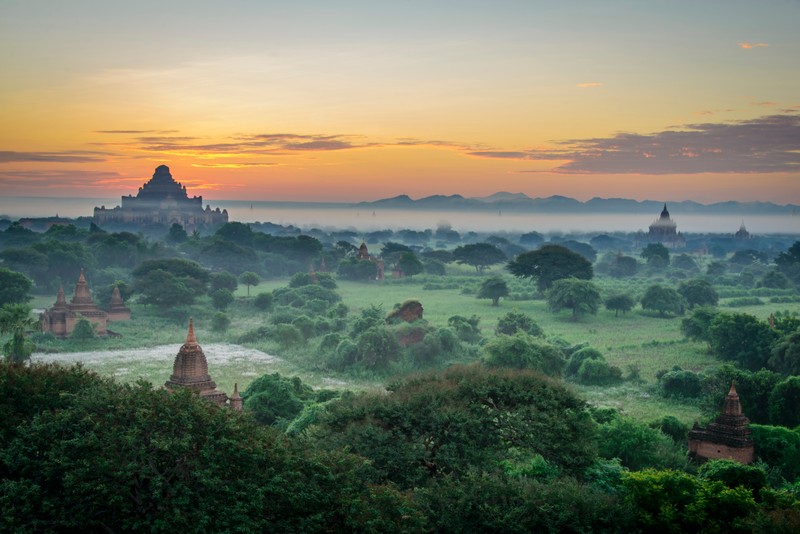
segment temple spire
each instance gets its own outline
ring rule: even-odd
[[[188,331],[186,339],[185,344],[192,344],[196,345],[197,341],[195,336],[193,322],[193,318],[190,317]]]
[[[735,383],[732,381],[730,389],[724,403],[722,413],[726,415],[740,416],[742,413],[740,399],[735,387]]]

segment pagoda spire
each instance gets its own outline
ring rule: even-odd
[[[186,345],[196,345],[198,344],[195,336],[193,322],[193,318],[190,317],[188,330],[187,335],[185,342]]]
[[[742,414],[740,399],[735,387],[735,383],[732,381],[730,389],[724,403],[722,413],[726,415],[741,416]]]

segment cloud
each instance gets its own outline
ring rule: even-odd
[[[192,163],[191,166],[201,168],[241,168],[260,167],[264,167],[280,165],[279,163],[266,162],[264,163],[255,163],[250,162],[246,163]]]
[[[7,187],[22,186],[28,189],[54,189],[66,187],[73,187],[90,188],[95,187],[104,189],[111,185],[119,185],[128,187],[129,183],[140,183],[144,180],[140,177],[126,177],[116,172],[104,171],[60,170],[0,170],[0,184]]]
[[[648,134],[622,133],[603,138],[569,140],[558,143],[564,148],[517,151],[479,151],[467,152],[471,156],[527,160],[566,160],[568,162],[546,172],[573,174],[644,174],[757,173],[796,172],[800,169],[800,115],[792,114],[766,116],[750,120],[720,123],[689,124],[681,127]]]
[[[582,82],[584,83],[580,83],[576,84],[576,87],[581,88],[594,88],[603,86],[604,84],[600,82]]]
[[[741,49],[751,49],[761,47],[765,47],[769,46],[768,44],[764,43],[755,43],[743,42],[739,42],[738,45]]]
[[[46,162],[69,163],[80,163],[101,162],[106,161],[106,153],[100,152],[78,151],[54,152],[30,152],[0,151],[0,163],[25,162]]]
[[[167,134],[178,133],[178,130],[97,130],[93,133],[110,134],[146,134],[150,133]]]

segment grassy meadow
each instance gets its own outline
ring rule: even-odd
[[[597,314],[573,319],[568,311],[551,313],[544,300],[532,300],[533,283],[512,278],[499,267],[480,276],[471,270],[457,266],[452,271],[456,276],[440,277],[422,276],[376,282],[338,281],[338,291],[353,316],[369,306],[378,306],[387,314],[398,304],[411,299],[420,301],[424,308],[424,318],[434,327],[446,326],[449,318],[455,315],[480,317],[479,326],[484,337],[493,337],[498,318],[512,309],[530,315],[541,327],[549,338],[559,337],[571,345],[585,343],[603,353],[608,363],[621,368],[626,376],[639,375],[616,386],[571,386],[592,404],[603,407],[613,407],[642,420],[651,420],[672,414],[688,424],[700,417],[700,409],[694,403],[665,399],[655,393],[656,372],[677,366],[699,372],[718,363],[707,351],[706,344],[685,340],[680,331],[680,317],[657,317],[638,308],[618,316],[602,307]],[[288,285],[288,279],[274,279],[250,288],[251,298],[247,298],[247,288],[241,284],[235,293],[236,301],[226,311],[232,326],[225,332],[216,332],[211,329],[212,308],[207,296],[195,304],[161,315],[155,308],[131,304],[134,320],[109,324],[109,328],[120,336],[82,342],[49,340],[38,342],[45,354],[37,353],[35,360],[80,362],[87,367],[125,381],[143,379],[157,385],[169,378],[174,357],[184,340],[189,316],[194,317],[197,336],[207,355],[211,374],[221,389],[231,392],[236,382],[242,390],[255,378],[265,373],[296,375],[314,387],[360,389],[380,388],[393,377],[365,372],[337,373],[326,368],[316,354],[316,340],[300,348],[286,349],[270,341],[251,343],[244,347],[234,343],[241,334],[267,324],[269,314],[255,308],[252,302],[255,295]],[[723,311],[748,313],[764,319],[776,311],[800,312],[800,303],[770,304],[767,297],[762,304],[725,308],[737,296],[734,292],[731,297],[721,299],[720,306]],[[488,274],[505,276],[512,294],[493,307],[490,300],[475,298],[476,289]],[[636,296],[651,280],[633,279],[630,284],[598,276],[595,280],[605,293],[627,289]],[[54,297],[35,297],[31,304],[35,309],[52,305]],[[391,371],[396,374],[411,372],[414,368],[397,365]],[[468,362],[450,361],[441,364]]]

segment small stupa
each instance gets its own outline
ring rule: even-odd
[[[170,391],[180,388],[188,388],[194,390],[202,397],[211,401],[220,406],[225,406],[229,400],[227,394],[219,390],[209,374],[207,360],[205,355],[195,336],[192,317],[190,318],[187,336],[176,357],[173,366],[173,373],[165,384],[165,388]],[[239,405],[237,409],[241,409],[241,402],[237,402],[233,407]],[[238,396],[238,390],[234,393]]]
[[[754,447],[749,426],[750,420],[743,414],[739,396],[735,388],[735,384],[733,382],[724,402],[722,412],[715,420],[705,428],[700,428],[697,422],[689,433],[688,438],[689,455],[699,460],[718,459],[730,459],[745,464],[753,463],[755,456]]]
[[[127,307],[125,305],[120,293],[118,286],[114,286],[109,308],[107,313],[108,315],[108,321],[116,321],[131,320],[131,310]]]

